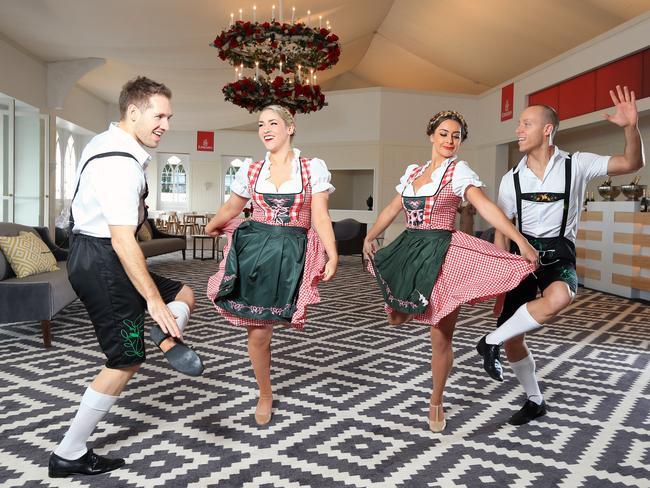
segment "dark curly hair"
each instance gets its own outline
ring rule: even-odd
[[[451,110],[446,110],[437,113],[432,117],[428,123],[427,128],[427,136],[433,134],[435,130],[443,121],[447,120],[451,120],[455,121],[459,123],[461,127],[461,141],[465,141],[468,136],[468,127],[466,122],[463,116],[458,112]]]

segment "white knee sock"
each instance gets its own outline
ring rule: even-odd
[[[527,309],[527,305],[525,304],[520,306],[510,318],[494,331],[486,336],[486,344],[500,344],[509,339],[525,333],[532,330],[542,327],[530,314]]]
[[[167,304],[168,307],[172,313],[176,318],[177,326],[182,333],[189,320],[190,314],[190,308],[185,302],[176,300],[178,301],[173,301]]]
[[[86,443],[88,439],[96,427],[98,423],[110,409],[118,397],[100,393],[94,390],[89,386],[84,394],[78,411],[63,439],[54,452],[58,456],[68,460],[74,460],[79,458],[87,452]]]
[[[535,362],[532,354],[530,354],[517,362],[509,363],[512,369],[524,390],[528,399],[539,405],[543,402],[543,397],[539,387],[535,373]]]

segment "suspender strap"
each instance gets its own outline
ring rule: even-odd
[[[565,187],[563,197],[563,213],[559,237],[564,237],[565,232],[568,219],[568,214],[570,203],[570,196],[572,172],[572,156],[570,153],[565,159]],[[523,234],[522,227],[522,196],[519,177],[519,172],[515,172],[513,175],[515,190],[515,195],[517,210],[517,219],[519,232]]]
[[[572,172],[572,154],[569,154],[565,160],[565,187],[564,194],[563,213],[561,227],[559,237],[564,237],[568,218],[568,214],[570,202],[570,195]]]
[[[515,197],[517,209],[517,221],[519,232],[523,234],[522,227],[522,207],[521,190],[519,177],[519,173],[517,170],[513,175],[515,190]]]
[[[72,199],[70,203],[70,231],[74,226],[74,219],[72,211],[72,205],[75,198],[78,192],[81,180],[81,177],[84,171],[90,162],[96,159],[104,158],[109,157],[124,157],[131,158],[138,162],[137,158],[130,153],[124,152],[114,151],[116,152],[107,152],[98,154],[88,159],[84,164],[79,174],[76,187]]]

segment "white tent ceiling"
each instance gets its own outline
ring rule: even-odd
[[[297,0],[284,2],[286,21],[294,4],[301,19],[310,8],[313,23],[321,15],[330,21],[341,42],[341,60],[335,68],[318,75],[324,90],[333,90],[375,86],[443,92],[478,94],[563,53],[633,18],[650,10],[649,0],[383,0]],[[271,5],[279,0],[220,1],[214,0],[0,0],[0,32],[37,58],[47,62],[92,57],[106,58],[107,62],[84,76],[78,84],[109,103],[115,103],[122,83],[140,73],[169,84],[174,94],[177,127],[200,121],[203,127],[220,128],[238,126],[250,121],[249,113],[222,100],[221,87],[235,77],[232,67],[216,57],[216,50],[208,46],[220,30],[228,25],[230,13],[244,7],[244,17],[251,19],[253,2],[257,5],[257,19],[270,18]]]

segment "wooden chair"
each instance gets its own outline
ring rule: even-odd
[[[178,234],[179,230],[178,225],[180,224],[177,213],[176,211],[169,211],[167,219],[167,227],[166,231],[171,234]]]

